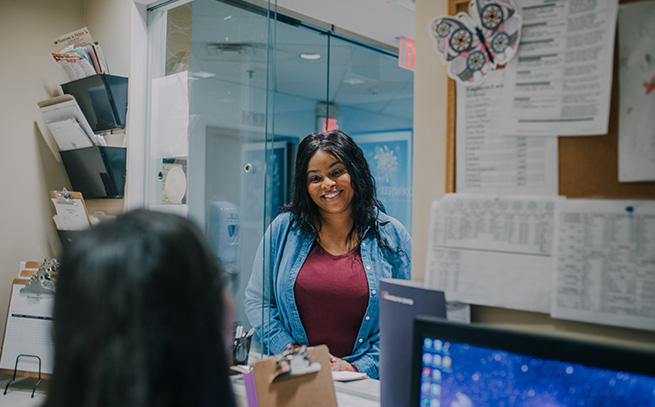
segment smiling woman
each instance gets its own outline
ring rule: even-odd
[[[248,318],[269,351],[279,353],[289,345],[327,345],[331,354],[332,370],[362,371],[372,378],[378,378],[379,346],[379,278],[409,279],[410,275],[411,238],[400,222],[384,213],[382,204],[376,197],[375,183],[362,151],[349,136],[338,130],[310,134],[299,145],[296,161],[293,199],[272,222],[259,247],[246,293],[245,307]]]
[[[332,154],[319,150],[313,154],[308,164],[307,173],[307,191],[311,198],[318,208],[318,221],[320,226],[321,219],[330,220],[329,223],[342,227],[346,232],[350,232],[352,225],[352,210],[353,190],[351,184],[351,178],[343,162]]]

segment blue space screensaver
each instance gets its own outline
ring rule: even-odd
[[[426,338],[423,344],[423,356],[420,397],[420,407],[591,407],[655,407],[655,377],[651,377],[602,369],[571,363],[536,358],[509,352]]]

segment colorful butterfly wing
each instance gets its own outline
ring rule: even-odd
[[[448,16],[435,18],[430,24],[430,31],[438,53],[442,59],[442,63],[446,64],[463,52],[466,52],[475,46],[479,46],[479,41],[475,36],[475,30],[473,25],[466,20],[471,20],[466,14],[461,13],[454,17]]]
[[[475,27],[469,16],[464,13],[460,13],[453,17],[449,16],[439,17],[431,21],[428,27],[436,49],[444,64],[448,65],[448,73],[450,77],[463,84],[479,83],[491,68],[488,56],[483,52],[482,45],[476,33]]]
[[[522,23],[522,18],[518,13],[518,9],[512,0],[472,0],[469,4],[469,12],[476,26],[479,27],[480,33],[484,39],[486,51],[494,65],[503,65],[513,58],[517,51]]]

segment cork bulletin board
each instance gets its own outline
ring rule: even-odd
[[[655,182],[636,182],[622,183],[618,181],[618,139],[619,85],[617,61],[617,45],[613,44],[615,49],[608,133],[595,136],[558,137],[559,171],[559,195],[571,198],[624,199],[655,199]],[[446,169],[446,193],[456,192],[456,82],[448,77],[447,98]],[[448,0],[448,15],[456,15],[459,11],[468,12],[469,0]],[[620,4],[643,0],[620,0]]]

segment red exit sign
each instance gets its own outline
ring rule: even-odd
[[[400,36],[399,41],[399,49],[398,56],[399,60],[398,63],[399,67],[413,71],[414,71],[415,57],[415,45],[414,40]]]
[[[326,132],[326,131],[337,130],[339,129],[336,118],[320,118],[321,122],[321,131]]]

